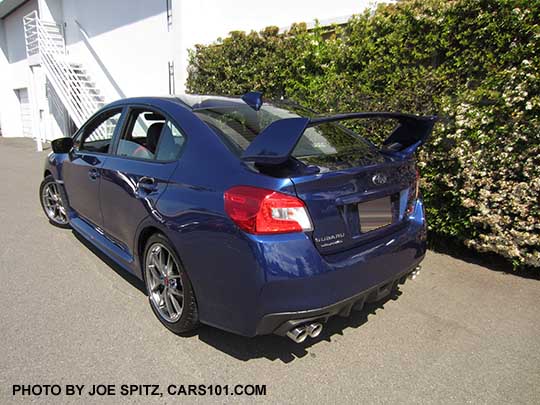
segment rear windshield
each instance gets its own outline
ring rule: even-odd
[[[278,119],[313,116],[312,112],[301,107],[287,104],[283,105],[270,104],[266,103],[257,111],[246,105],[238,104],[234,106],[227,106],[194,110],[194,113],[212,128],[239,157],[242,153],[259,133],[267,126]],[[335,123],[325,123],[307,128],[292,154],[295,158],[308,162],[322,159],[344,157],[352,154],[359,158],[372,155],[377,152],[374,146],[358,135]]]

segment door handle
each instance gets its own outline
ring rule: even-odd
[[[153,178],[144,176],[140,178],[136,185],[137,192],[141,190],[146,192],[149,193],[157,189],[156,180]]]
[[[100,175],[98,169],[94,168],[91,168],[88,172],[88,174],[89,178],[93,181],[97,179]]]

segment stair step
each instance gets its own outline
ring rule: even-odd
[[[53,42],[64,42],[64,40],[63,36],[59,35],[48,35],[48,36],[47,40]]]
[[[62,93],[70,99],[65,101],[70,104],[65,107],[75,115],[71,117],[76,121],[84,121],[88,111],[94,111],[102,107],[106,104],[105,98],[92,80],[91,77],[81,63],[71,61],[67,61],[62,47],[58,47],[58,53],[54,52],[48,52],[47,64],[56,63],[56,65],[47,67],[52,71],[54,80],[50,83],[59,83],[66,88],[62,89]]]
[[[92,98],[94,97],[98,98],[102,97],[102,96],[99,91],[95,90],[96,91],[91,91],[85,90],[78,88],[73,88],[72,90],[74,94],[82,95],[86,97]]]
[[[56,36],[54,37],[59,37],[63,38],[63,36],[61,32],[59,31],[45,30],[45,35],[49,37]]]
[[[63,32],[57,29],[52,29],[45,27],[44,26],[43,31],[45,31],[46,35],[57,35],[61,36]]]
[[[92,95],[99,96],[100,94],[99,90],[93,88],[77,87],[73,86],[75,87],[72,87],[72,90],[77,93],[80,94]]]
[[[53,29],[60,30],[60,28],[57,23],[52,23],[44,21],[40,21],[41,26],[42,26],[47,29]]]
[[[76,82],[72,82],[73,87],[75,88],[87,90],[97,90],[95,83]]]
[[[85,72],[73,70],[70,72],[75,76],[81,81],[89,81],[90,79],[89,75]]]

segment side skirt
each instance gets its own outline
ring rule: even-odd
[[[138,277],[138,273],[134,271],[134,257],[108,238],[102,231],[83,219],[72,212],[71,211],[70,220],[70,224],[74,230],[81,235],[88,241],[119,265],[126,270]]]

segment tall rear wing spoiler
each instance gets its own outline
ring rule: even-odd
[[[389,136],[382,144],[381,152],[404,157],[411,155],[420,146],[426,142],[432,131],[437,118],[436,116],[419,116],[408,114],[385,112],[363,112],[361,113],[351,113],[315,118],[308,118],[302,117],[281,119],[270,124],[252,141],[241,156],[242,160],[267,165],[278,165],[287,161],[298,143],[306,128],[325,123],[356,119],[369,119],[373,118],[390,119],[395,119],[398,123]]]

